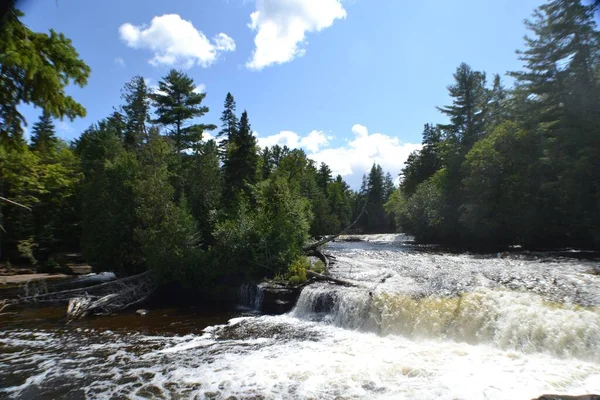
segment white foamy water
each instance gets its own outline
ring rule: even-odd
[[[338,259],[331,273],[359,285],[352,288],[317,283],[304,289],[295,309],[287,315],[242,317],[205,329],[203,334],[171,336],[69,329],[30,330],[18,329],[0,331],[0,398],[201,398],[330,399],[531,399],[545,393],[575,394],[600,393],[600,277],[590,273],[597,263],[532,255],[518,255],[501,258],[410,251],[397,237],[381,236],[366,243],[334,243],[329,250]],[[249,293],[247,303],[254,302]]]

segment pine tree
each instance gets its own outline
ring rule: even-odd
[[[227,154],[223,164],[224,184],[224,198],[231,203],[242,189],[248,192],[247,185],[256,183],[258,176],[258,157],[256,139],[253,135],[250,125],[247,112],[244,110],[238,124],[236,135],[232,137],[227,146]]]
[[[269,178],[272,172],[273,166],[272,155],[270,150],[268,146],[260,151],[261,163],[260,161],[261,179],[265,180]]]
[[[236,108],[236,103],[234,97],[228,92],[225,99],[224,108],[220,119],[222,123],[222,129],[218,132],[217,136],[220,140],[219,147],[222,155],[226,155],[227,143],[233,141],[238,131],[238,120],[235,114]]]
[[[33,32],[18,19],[24,15],[14,7],[14,0],[9,3],[10,11],[0,18],[0,91],[0,143],[14,144],[23,143],[22,135],[25,119],[18,109],[21,103],[30,104],[41,108],[52,117],[58,118],[67,117],[71,119],[85,115],[85,108],[65,93],[65,87],[72,81],[79,86],[85,86],[91,70],[80,58],[70,40],[61,33],[50,30],[49,34]]]
[[[491,131],[502,122],[508,118],[507,100],[508,94],[506,90],[502,85],[500,76],[497,73],[494,77],[493,87],[489,94],[488,109],[488,114],[486,124],[487,125],[486,130]]]
[[[510,73],[516,79],[520,110],[519,117],[527,127],[537,132],[542,156],[532,164],[531,170],[535,172],[538,188],[532,196],[537,205],[536,210],[538,231],[545,233],[544,243],[564,243],[571,240],[590,247],[600,243],[600,172],[599,137],[600,115],[597,108],[600,103],[600,34],[595,20],[593,7],[576,0],[553,0],[539,7],[525,24],[532,34],[525,38],[526,50],[518,52],[524,64],[524,71]]]
[[[332,178],[332,172],[328,165],[324,163],[321,163],[319,168],[316,174],[316,179],[318,187],[324,192],[326,192],[328,184],[331,182]]]
[[[148,134],[146,125],[150,118],[149,114],[150,110],[150,93],[143,77],[139,76],[135,76],[124,86],[121,97],[126,102],[122,107],[127,127],[124,139],[125,145],[129,148],[139,148],[143,141],[147,139]]]
[[[167,135],[172,139],[175,152],[179,154],[183,151],[196,148],[202,137],[203,132],[217,129],[213,124],[189,124],[189,120],[203,116],[209,111],[209,107],[202,105],[207,93],[196,93],[193,79],[182,72],[173,69],[159,83],[158,90],[150,96],[156,108],[155,113],[157,117],[153,122],[169,128]]]
[[[395,185],[393,181],[392,175],[388,172],[387,172],[384,178],[384,182],[383,184],[384,192],[383,190],[384,196],[384,203],[388,201],[391,195],[395,189]]]
[[[48,154],[56,147],[58,140],[55,134],[55,128],[51,116],[45,111],[40,117],[38,121],[33,125],[32,129],[31,144],[30,146],[32,150],[44,155]]]
[[[190,192],[189,197],[189,202],[192,214],[198,223],[199,228],[202,233],[202,239],[205,244],[212,244],[213,240],[212,234],[214,230],[217,219],[217,214],[220,208],[222,185],[218,145],[214,140],[209,140],[201,146],[200,151],[193,155],[192,165],[189,171]]]
[[[485,73],[474,71],[467,64],[463,63],[458,67],[454,75],[455,83],[447,87],[450,95],[453,99],[452,105],[443,107],[437,109],[450,118],[450,124],[441,126],[446,130],[457,139],[460,144],[468,149],[483,135],[484,131],[486,98],[487,98],[487,91],[485,87],[486,79]]]

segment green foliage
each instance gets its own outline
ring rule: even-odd
[[[364,207],[365,211],[357,222],[357,228],[366,233],[372,233],[393,232],[395,228],[393,218],[390,214],[386,212],[384,205],[389,199],[395,189],[392,179],[390,175],[384,176],[381,166],[377,164],[373,164],[368,176],[363,176],[363,182],[356,198],[354,214],[358,215]]]
[[[11,4],[9,12],[5,13],[0,22],[0,100],[0,145],[18,145],[23,143],[22,134],[22,125],[26,122],[18,107],[23,103],[42,108],[48,115],[61,118],[65,116],[71,119],[85,115],[85,108],[65,93],[65,88],[71,81],[82,87],[86,84],[91,70],[80,58],[70,40],[61,33],[50,30],[48,34],[33,32],[18,19],[24,15]]]
[[[127,129],[124,135],[124,144],[130,148],[139,148],[142,142],[147,139],[148,134],[147,123],[150,119],[149,115],[150,111],[150,92],[143,77],[139,76],[135,76],[124,86],[121,97],[126,102],[122,107]]]
[[[524,70],[510,73],[517,81],[511,92],[502,87],[499,76],[495,76],[492,89],[486,87],[485,74],[462,64],[454,76],[456,82],[448,87],[453,104],[439,109],[450,118],[450,124],[438,126],[442,136],[428,143],[424,140],[424,148],[409,158],[403,172],[402,193],[392,196],[386,207],[396,218],[402,229],[423,241],[441,242],[482,249],[505,247],[516,243],[529,247],[562,247],[569,246],[600,248],[600,137],[597,130],[600,125],[600,35],[593,16],[593,7],[572,0],[552,0],[539,7],[526,25],[532,35],[525,38],[526,50],[517,52],[524,63]]]
[[[211,124],[188,124],[189,120],[203,116],[210,110],[202,104],[207,93],[197,93],[193,79],[181,71],[171,70],[168,75],[159,81],[158,89],[150,95],[154,105],[157,117],[153,122],[169,128],[167,134],[172,140],[174,152],[178,154],[185,150],[195,149],[202,138],[203,131],[215,130],[215,126]]]
[[[31,150],[36,151],[42,154],[48,154],[54,149],[58,142],[55,133],[55,128],[52,119],[48,113],[44,112],[40,117],[39,121],[34,124],[32,129],[31,144],[30,146]]]
[[[308,238],[311,215],[309,202],[291,191],[289,184],[283,178],[275,178],[260,183],[254,186],[253,195],[257,206],[250,208],[243,194],[239,199],[239,205],[236,216],[218,224],[215,233],[216,242],[215,251],[219,258],[219,265],[234,273],[240,273],[255,277],[272,276],[286,271],[288,266],[301,255],[303,246]]]
[[[219,161],[219,151],[215,140],[210,140],[201,146],[198,152],[194,154],[188,171],[189,193],[189,203],[192,214],[198,223],[199,228],[202,233],[202,242],[209,245],[213,243],[213,233],[221,206],[222,182]]]
[[[463,165],[464,179],[464,197],[460,222],[470,236],[470,241],[486,246],[496,245],[503,246],[511,244],[529,243],[532,223],[531,216],[535,202],[534,198],[535,194],[531,192],[534,182],[533,177],[536,171],[530,167],[530,158],[537,151],[538,137],[524,130],[513,122],[505,122],[497,127],[491,134],[476,144],[467,155]]]
[[[20,257],[27,259],[32,265],[37,265],[39,261],[35,258],[34,253],[37,247],[37,245],[32,238],[27,238],[29,239],[19,240],[17,247]]]
[[[0,259],[24,258],[52,269],[60,252],[82,250],[84,257],[97,270],[110,270],[122,275],[131,275],[150,269],[163,281],[177,281],[187,286],[225,283],[241,279],[280,276],[298,283],[305,280],[307,264],[302,249],[311,234],[336,233],[350,223],[356,198],[340,175],[333,179],[331,169],[324,163],[317,169],[304,151],[275,146],[260,152],[245,110],[238,119],[234,97],[228,92],[221,120],[220,142],[202,140],[203,132],[214,129],[215,125],[196,122],[210,110],[203,103],[207,94],[198,92],[193,80],[183,72],[172,70],[162,78],[156,91],[151,92],[141,76],[135,76],[122,88],[122,103],[106,118],[90,126],[70,146],[56,137],[52,118],[83,116],[86,110],[63,92],[70,82],[84,86],[90,70],[81,60],[69,40],[53,31],[48,34],[33,33],[17,19],[21,14],[15,10],[5,16],[0,29],[0,172],[0,195],[23,206],[4,201],[0,202],[0,221],[2,228],[0,239]],[[17,108],[24,103],[42,107],[41,118],[34,124],[30,146],[22,138],[24,119]],[[391,176],[384,178],[381,170],[380,189],[382,199],[387,199],[394,190]]]
[[[299,257],[289,266],[288,271],[288,282],[292,285],[297,285],[303,283],[307,280],[307,275],[306,271],[310,268],[310,263],[306,257]]]
[[[317,260],[309,269],[317,273],[322,274],[326,272],[325,264],[320,260]]]
[[[258,169],[259,159],[256,146],[256,140],[251,129],[247,112],[244,110],[236,129],[228,128],[228,134],[225,158],[223,162],[223,173],[225,193],[224,198],[228,201],[236,198],[240,191],[244,191],[246,195],[250,195],[250,185],[256,183],[258,178]],[[232,204],[227,204],[230,208]]]
[[[220,140],[219,148],[223,156],[227,156],[227,145],[235,138],[238,133],[238,119],[235,114],[236,108],[236,103],[232,94],[228,92],[225,99],[224,108],[220,119],[222,123],[222,129],[218,132],[217,136]]]
[[[82,178],[78,161],[75,155],[63,142],[57,140],[47,143],[53,147],[44,147],[43,152],[30,150],[26,147],[12,148],[0,152],[0,195],[11,199],[29,208],[28,209],[11,204],[2,205],[0,209],[4,221],[3,225],[7,235],[3,240],[8,257],[16,250],[19,242],[30,241],[34,258],[44,261],[49,254],[60,249],[69,249],[78,246],[78,222],[77,196]]]
[[[198,246],[198,238],[196,224],[184,200],[178,206],[173,202],[174,190],[169,183],[169,173],[166,160],[171,152],[170,146],[158,135],[152,135],[143,150],[142,157],[143,163],[141,175],[133,188],[136,201],[135,210],[135,215],[138,220],[134,233],[143,255],[147,267],[151,269],[164,281],[174,281],[185,282],[191,279],[195,281],[199,280],[195,269],[200,267],[201,252]]]

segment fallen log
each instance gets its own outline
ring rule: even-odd
[[[81,318],[89,314],[104,315],[120,311],[146,300],[155,288],[155,283],[151,273],[147,271],[141,274],[125,278],[81,288],[50,292],[35,293],[28,296],[4,300],[0,305],[0,310],[10,305],[44,303],[67,304],[67,317],[69,321]]]
[[[306,253],[304,253],[308,256],[313,256],[318,258],[324,263],[325,271],[329,271],[330,260],[329,262],[329,257],[317,249],[313,249]]]
[[[317,281],[323,281],[333,283],[338,285],[354,287],[358,287],[360,286],[352,282],[337,278],[332,277],[317,273],[313,271],[308,270],[307,272],[307,276]]]

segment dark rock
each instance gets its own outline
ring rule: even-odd
[[[268,284],[262,285],[263,291],[263,297],[260,311],[266,314],[275,314],[273,315],[282,314],[291,311],[295,305],[299,296],[300,292],[298,289],[276,284]]]

